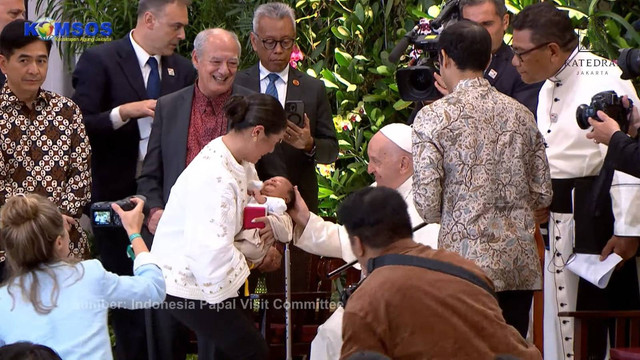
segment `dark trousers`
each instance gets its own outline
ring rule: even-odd
[[[147,336],[147,344],[149,360],[185,360],[186,356],[190,351],[190,329],[180,322],[167,311],[163,309],[147,309],[145,313]]]
[[[138,360],[147,358],[147,354],[144,310],[113,309],[110,311],[111,323],[115,336],[115,358],[119,360]],[[93,231],[96,243],[99,253],[99,257],[105,269],[119,275],[133,275],[133,261],[126,256],[126,249],[129,244],[127,235],[123,228],[101,227],[97,227],[93,226]]]
[[[168,295],[161,309],[156,310],[162,318],[170,317],[183,324],[196,333],[198,344],[198,360],[224,360],[228,359],[239,360],[263,360],[268,358],[268,348],[265,341],[244,309],[240,299],[229,299],[215,305],[209,304],[201,301],[185,299]],[[173,359],[169,354],[163,354],[162,359]]]
[[[533,290],[514,290],[512,291],[503,291],[497,292],[498,302],[506,322],[517,330],[523,338],[526,338],[529,326],[529,319],[531,306],[533,298]]]

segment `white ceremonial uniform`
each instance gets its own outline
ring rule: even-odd
[[[567,179],[597,176],[602,166],[607,149],[605,145],[598,145],[585,137],[590,130],[583,130],[578,127],[576,120],[576,109],[581,104],[590,104],[592,96],[601,91],[614,90],[619,96],[626,95],[636,104],[640,104],[631,82],[619,79],[621,72],[615,64],[594,54],[576,49],[569,58],[565,66],[554,76],[546,81],[540,91],[537,112],[538,128],[543,135],[547,146],[547,154],[552,179]],[[551,212],[549,224],[550,250],[545,250],[544,292],[544,359],[572,359],[573,349],[574,323],[572,318],[558,318],[558,311],[574,311],[576,306],[578,283],[579,277],[562,266],[573,251],[574,239],[573,214]],[[640,212],[626,211],[636,207],[640,200],[640,180],[623,173],[615,172],[610,190],[615,220],[614,233],[619,236],[640,236]]]
[[[346,229],[340,225],[325,221],[317,215],[311,213],[309,221],[301,234],[297,227],[294,231],[294,244],[307,252],[322,256],[341,258],[347,262],[355,260],[351,247]],[[318,332],[311,345],[311,360],[328,360],[339,359],[342,342],[342,318],[343,310],[340,306],[325,323],[319,327]],[[410,177],[396,189],[400,193],[407,204],[412,226],[414,227],[423,223],[414,206],[412,188],[412,177]],[[417,242],[436,249],[440,224],[429,224],[414,233],[413,239]],[[377,186],[375,182],[370,186]]]

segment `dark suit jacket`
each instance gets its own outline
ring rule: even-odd
[[[303,151],[284,143],[277,145],[273,153],[263,156],[256,166],[260,179],[264,180],[274,176],[286,176],[294,185],[298,185],[301,194],[311,211],[316,212],[318,207],[318,187],[315,168],[316,162],[326,164],[334,162],[337,158],[338,152],[338,144],[330,107],[323,82],[290,67],[287,88],[286,101],[295,100],[302,100],[304,104],[304,109],[310,121],[310,131],[315,140],[316,150],[315,156],[309,156]],[[235,83],[255,91],[260,92],[259,67],[258,64],[237,73]]]
[[[501,46],[493,56],[488,68],[485,72],[484,77],[493,86],[500,92],[513,98],[525,106],[532,112],[535,118],[537,111],[538,95],[544,81],[533,84],[527,84],[523,82],[520,75],[511,62],[514,54],[511,48],[503,42]],[[413,110],[407,122],[408,124],[412,124],[417,114],[424,105],[420,102],[415,102]]]
[[[156,107],[156,111],[142,172],[138,180],[138,194],[144,195],[147,199],[145,205],[148,209],[157,208],[164,208],[168,200],[170,191],[179,176],[186,166],[187,146],[190,119],[195,84],[181,90],[159,98]],[[247,95],[254,91],[234,85],[233,95]]]
[[[496,89],[502,93],[512,97],[525,106],[536,116],[538,100],[538,94],[544,82],[545,81],[533,84],[527,84],[523,82],[520,75],[512,64],[512,59],[514,54],[511,48],[503,42],[502,45],[494,55],[488,68],[485,72],[485,77]]]
[[[610,164],[613,169],[627,173],[632,176],[636,177],[640,177],[640,140],[631,138],[619,130],[618,132],[614,133],[610,140],[607,153],[605,160],[605,164]]]
[[[112,109],[123,104],[148,99],[141,71],[128,34],[124,38],[88,49],[83,53],[76,66],[72,79],[75,90],[72,99],[80,106],[92,149],[92,201],[117,200],[136,193],[137,188],[135,179],[138,157],[140,136],[136,119],[131,119],[123,126],[114,131],[109,115]],[[194,83],[197,74],[191,63],[180,55],[175,54],[170,56],[163,56],[161,60],[162,72],[161,95],[169,94]],[[169,75],[168,69],[173,69],[173,75]]]

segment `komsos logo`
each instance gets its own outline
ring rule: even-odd
[[[105,40],[109,40],[113,32],[111,22],[105,22],[100,23],[94,22],[89,22],[85,24],[78,22],[55,22],[53,18],[43,17],[34,22],[25,22],[24,34],[27,36],[37,36],[46,41],[51,40],[56,36],[59,40],[95,37],[101,36]]]

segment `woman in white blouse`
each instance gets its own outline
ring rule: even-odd
[[[253,94],[248,96],[231,98],[225,107],[226,118],[229,123],[229,133],[210,142],[181,174],[173,187],[154,239],[152,252],[159,260],[167,286],[167,299],[160,310],[161,316],[171,316],[197,333],[200,359],[211,359],[214,345],[216,359],[266,359],[268,350],[266,344],[250,319],[245,315],[241,301],[235,299],[248,276],[252,266],[234,245],[234,237],[258,236],[257,231],[243,231],[243,210],[249,199],[247,185],[258,178],[254,165],[264,154],[271,153],[284,136],[287,125],[286,114],[279,102],[270,95]],[[267,221],[265,229],[261,230],[263,242],[274,240]]]

